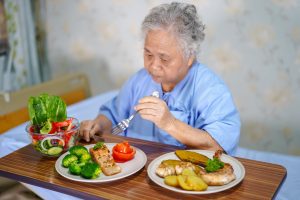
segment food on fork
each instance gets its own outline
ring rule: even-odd
[[[116,164],[112,156],[111,155],[109,150],[106,145],[102,142],[98,142],[98,143],[89,149],[89,151],[91,155],[93,160],[100,165],[102,172],[107,176],[109,176],[120,173],[121,171],[121,167]]]

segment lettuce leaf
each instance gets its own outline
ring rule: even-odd
[[[66,105],[64,101],[58,96],[54,96],[46,94],[42,94],[36,97],[31,96],[28,101],[28,108],[30,120],[33,125],[44,126],[44,125],[47,121],[54,122],[58,122],[65,121],[67,117]]]

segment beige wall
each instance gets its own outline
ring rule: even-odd
[[[202,62],[206,64],[222,77],[231,89],[242,118],[242,128],[240,145],[249,148],[300,155],[300,91],[300,0],[254,0],[250,1],[242,0],[195,0],[187,1],[195,4],[206,26],[206,37],[202,50]],[[90,78],[94,95],[114,88],[119,88],[128,77],[143,66],[142,53],[142,43],[139,33],[140,24],[150,8],[161,3],[170,1],[131,0],[91,1],[56,0],[47,2],[47,26],[49,61],[56,77],[74,70],[86,72]]]

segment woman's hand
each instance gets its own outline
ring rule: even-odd
[[[86,120],[81,122],[80,130],[80,136],[85,140],[88,142],[90,141],[90,138],[94,138],[95,134],[110,133],[111,131],[111,127],[112,123],[111,122],[107,117],[103,115],[99,115],[98,117],[93,120]]]
[[[147,96],[139,100],[139,104],[135,106],[135,110],[138,111],[142,118],[153,122],[155,125],[164,130],[167,129],[168,126],[172,124],[175,119],[169,110],[169,109],[166,103],[162,100],[156,97]]]
[[[85,140],[88,142],[90,141],[90,138],[94,138],[94,135],[101,132],[101,129],[99,124],[96,120],[86,120],[81,122],[80,129],[80,136]]]

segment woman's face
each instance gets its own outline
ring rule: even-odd
[[[148,33],[145,39],[144,50],[144,65],[146,69],[152,77],[153,80],[158,83],[161,83],[164,91],[167,92],[171,91],[176,85],[179,82],[184,78],[193,62],[193,58],[185,59],[184,55],[176,39],[173,35],[166,31],[162,30],[156,30],[148,32]]]

